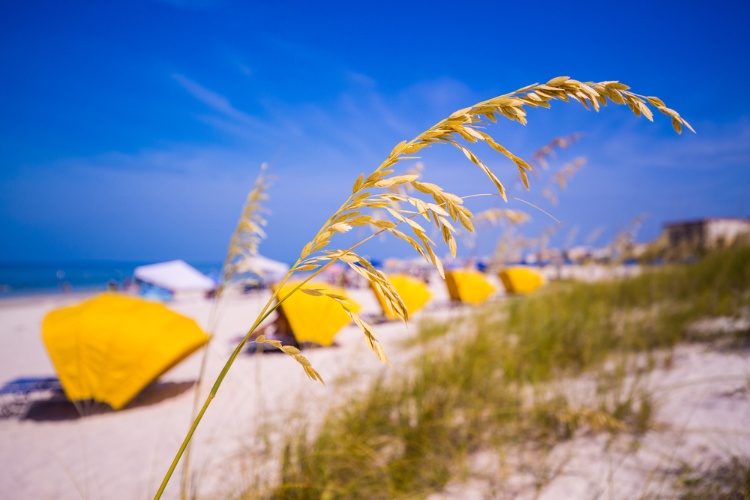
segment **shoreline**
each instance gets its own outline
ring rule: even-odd
[[[28,293],[5,295],[0,294],[0,307],[3,307],[33,303],[40,300],[57,301],[67,301],[67,299],[74,300],[83,300],[97,294],[106,292],[106,289],[97,289],[93,290],[79,290],[67,292],[41,291],[42,290]]]

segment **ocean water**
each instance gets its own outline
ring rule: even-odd
[[[100,262],[48,263],[0,263],[0,298],[4,297],[45,293],[84,292],[105,290],[110,285],[122,288],[132,281],[135,268],[141,265],[151,264],[155,262]],[[221,263],[201,263],[187,262],[192,266],[212,278],[218,277]]]

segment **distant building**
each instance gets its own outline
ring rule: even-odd
[[[708,218],[697,220],[668,223],[663,226],[669,246],[673,248],[688,246],[695,246],[701,248],[715,248],[720,246],[729,245],[744,237],[750,237],[750,219],[740,218]]]

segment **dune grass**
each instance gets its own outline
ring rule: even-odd
[[[548,378],[553,371],[567,368],[584,369],[615,350],[634,351],[671,346],[688,336],[687,324],[705,317],[727,316],[735,317],[750,307],[750,246],[711,253],[695,265],[683,265],[654,269],[635,278],[591,284],[571,283],[557,283],[542,295],[522,301],[512,301],[508,308],[507,332],[517,332],[519,356],[512,359],[506,370],[523,380],[532,382]]]
[[[651,428],[655,408],[652,396],[638,382],[638,374],[668,360],[664,350],[687,338],[689,322],[708,316],[737,316],[747,313],[750,302],[750,248],[738,248],[709,255],[696,264],[652,270],[634,278],[594,284],[558,282],[536,296],[496,303],[452,323],[425,322],[416,338],[421,350],[410,376],[378,380],[368,390],[332,411],[317,431],[309,428],[290,437],[285,447],[280,472],[281,482],[268,496],[249,491],[247,497],[264,496],[287,499],[320,498],[417,498],[439,490],[464,470],[463,465],[471,453],[488,448],[506,454],[520,446],[548,449],[583,429],[637,437]],[[578,377],[584,372],[595,385],[594,395],[580,402],[562,380]]]
[[[679,483],[680,499],[685,500],[698,500],[710,498],[721,498],[735,500],[750,500],[750,460],[746,457],[732,457],[726,461],[713,464],[705,470],[697,471],[688,467],[681,475]]]

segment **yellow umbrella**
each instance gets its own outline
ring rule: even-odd
[[[445,280],[451,300],[455,300],[468,303],[479,304],[485,301],[494,293],[495,289],[493,285],[489,283],[485,275],[478,271],[474,270],[454,270],[445,272]]]
[[[407,310],[410,315],[421,309],[430,300],[432,295],[427,286],[423,281],[406,274],[395,274],[388,277],[405,304]],[[385,299],[381,293],[370,282],[370,286],[375,294],[380,305],[386,317],[393,320],[400,319],[389,308]]]
[[[133,399],[143,388],[208,342],[209,336],[201,330],[195,321],[170,310],[162,304],[116,294],[103,294],[82,303],[54,310],[45,316],[42,323],[42,338],[67,397],[71,400],[93,400],[106,403],[115,409],[120,409]]]
[[[298,290],[283,302],[277,311],[286,318],[294,336],[298,343],[309,342],[325,346],[331,345],[337,333],[352,320],[336,300],[324,295],[314,296]],[[308,282],[301,288],[312,289],[323,289],[340,296],[344,297],[350,309],[357,314],[361,307],[349,297],[344,289],[324,283],[314,282]],[[283,298],[294,290],[298,283],[288,283],[278,290],[278,297]]]
[[[514,293],[527,294],[535,291],[546,283],[545,277],[541,274],[527,267],[519,266],[504,269],[499,273],[499,277],[508,293]]]

